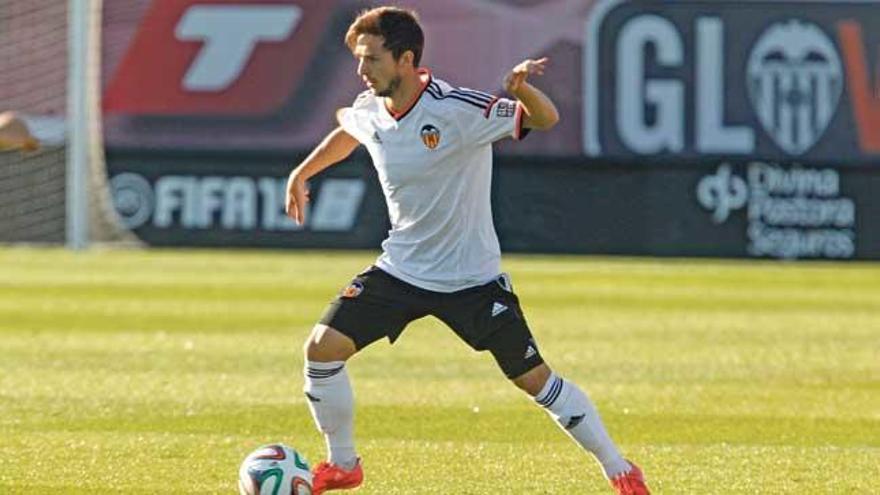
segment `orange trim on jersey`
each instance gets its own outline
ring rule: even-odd
[[[425,91],[432,78],[430,70],[426,68],[421,68],[416,71],[422,79],[422,85],[417,93],[410,103],[406,106],[404,111],[397,112],[392,108],[388,106],[389,98],[384,99],[386,109],[393,118],[398,121],[405,117],[409,113],[419,100]]]
[[[517,107],[515,113],[515,120],[514,139],[518,141],[524,137],[523,130],[523,120],[524,108],[521,102],[517,102]]]

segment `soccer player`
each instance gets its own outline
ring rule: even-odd
[[[337,112],[338,125],[290,175],[286,200],[287,214],[303,224],[308,195],[306,180],[345,158],[360,144],[369,151],[386,199],[392,228],[375,265],[356,275],[333,301],[305,343],[305,391],[315,423],[325,437],[330,457],[314,469],[314,493],[357,487],[363,482],[363,469],[354,445],[352,392],[345,364],[352,355],[385,336],[393,343],[410,322],[430,314],[440,319],[475,350],[488,350],[511,382],[534,398],[575,442],[594,455],[618,494],[648,494],[640,468],[624,459],[607,433],[591,401],[578,386],[554,373],[544,360],[527,325],[509,277],[500,270],[500,252],[489,205],[493,142],[505,138],[521,139],[531,130],[550,130],[559,119],[558,112],[548,97],[526,81],[530,75],[542,75],[548,60],[527,60],[514,67],[504,80],[505,89],[515,100],[450,85],[419,66],[424,40],[416,15],[405,9],[382,7],[362,12],[351,25],[344,40],[358,61],[357,73],[368,88],[356,98],[352,106]]]

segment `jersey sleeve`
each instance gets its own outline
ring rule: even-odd
[[[339,109],[336,114],[337,121],[344,131],[362,143],[366,142],[370,137],[369,129],[367,129],[367,124],[369,117],[367,108],[369,104],[369,96],[368,92],[364,92],[357,97],[351,106]]]
[[[519,102],[505,98],[495,98],[482,110],[474,108],[462,113],[460,120],[462,124],[464,139],[478,145],[490,144],[503,138],[510,137],[516,140],[521,140],[527,135],[528,129],[523,129],[523,107]]]

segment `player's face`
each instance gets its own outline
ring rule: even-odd
[[[354,55],[358,61],[358,74],[367,87],[377,96],[388,97],[399,87],[402,79],[400,72],[400,61],[395,61],[392,52],[384,47],[384,38],[376,35],[362,34],[357,39],[354,51]]]

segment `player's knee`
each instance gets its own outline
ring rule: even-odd
[[[538,395],[550,377],[552,372],[548,365],[543,363],[515,378],[512,381],[516,386],[533,397]]]
[[[332,328],[325,325],[316,325],[305,342],[303,348],[303,352],[307,360],[320,362],[341,361],[345,361],[356,352],[356,347],[354,343],[351,339],[340,332]]]

